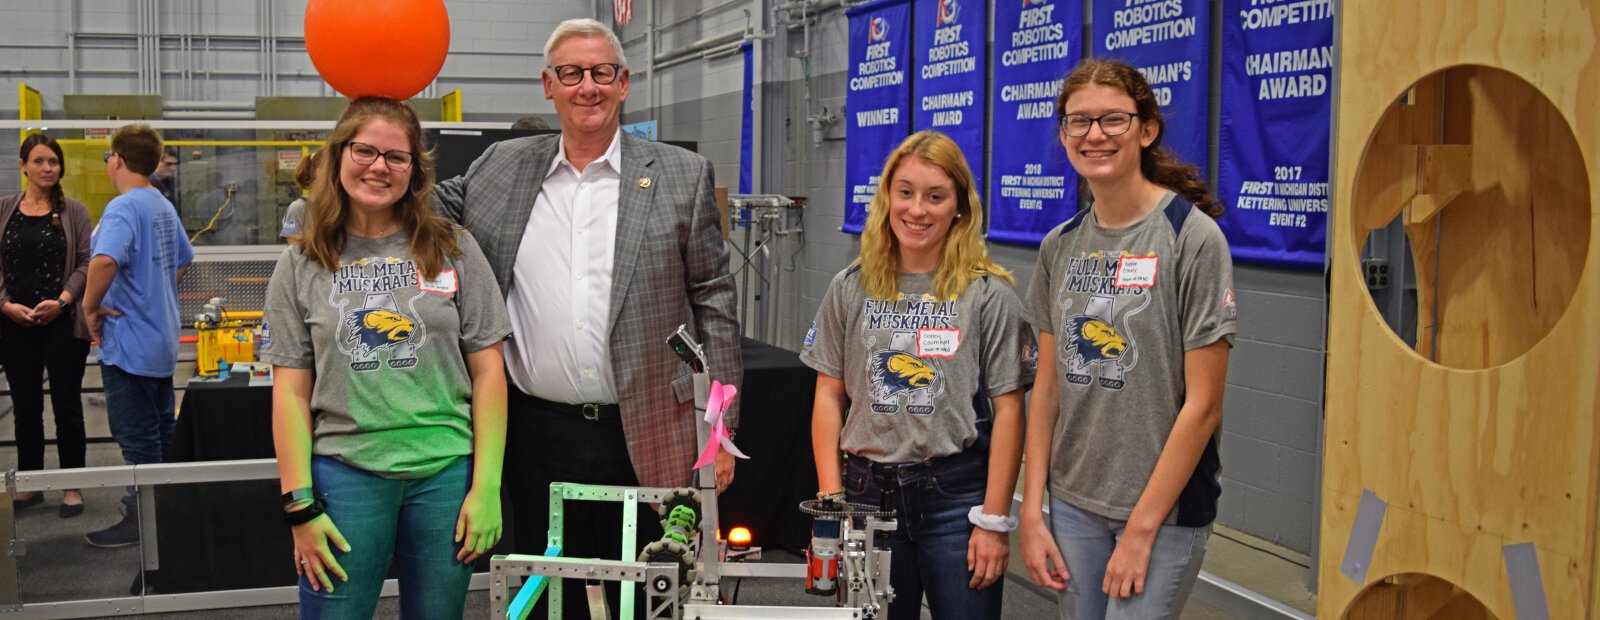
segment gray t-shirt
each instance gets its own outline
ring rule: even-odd
[[[1106,518],[1127,519],[1145,488],[1185,399],[1184,352],[1230,338],[1237,328],[1228,244],[1216,223],[1193,206],[1169,193],[1158,209],[1139,222],[1122,229],[1103,229],[1090,208],[1054,229],[1043,240],[1025,305],[1028,322],[1055,335],[1059,407],[1050,465],[1050,489],[1054,497]],[[1209,524],[1215,513],[1217,464],[1214,440],[1167,521],[1187,525]]]
[[[994,276],[975,279],[955,301],[935,299],[931,274],[901,274],[898,280],[900,299],[889,301],[869,298],[862,285],[859,270],[852,268],[834,276],[804,343],[800,360],[821,373],[842,379],[851,403],[841,436],[842,450],[881,463],[906,463],[960,453],[979,437],[974,402],[1028,387],[1033,381],[1037,352],[1034,336],[1021,317],[1021,305],[1012,287]]]
[[[280,226],[280,238],[287,238],[300,235],[306,223],[305,216],[308,204],[306,197],[301,197],[293,201],[287,208]]]
[[[313,452],[391,479],[415,479],[430,476],[472,450],[470,395],[472,386],[464,356],[502,341],[511,331],[505,304],[489,266],[478,245],[465,230],[456,231],[461,255],[447,258],[436,278],[424,279],[410,258],[408,237],[400,233],[377,239],[348,238],[336,272],[330,273],[292,246],[281,255],[268,287],[264,319],[273,336],[261,357],[273,365],[315,370],[311,407],[313,414]]]

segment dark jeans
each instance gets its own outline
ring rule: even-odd
[[[45,436],[43,419],[44,405],[44,373],[48,370],[55,423],[58,455],[61,469],[82,468],[85,464],[85,430],[81,389],[90,342],[75,338],[72,317],[62,316],[46,325],[34,327],[21,327],[8,319],[0,319],[0,354],[12,392],[19,472],[44,469]]]
[[[101,372],[106,396],[107,416],[112,435],[121,448],[125,464],[131,465],[163,463],[164,446],[171,437],[175,426],[173,385],[171,376],[155,378],[128,373],[108,364],[101,364]],[[129,486],[123,501],[130,511],[136,510],[136,487]]]
[[[513,511],[516,554],[542,555],[548,545],[549,486],[553,481],[600,485],[639,486],[619,418],[591,421],[569,412],[542,410],[514,385],[508,391],[508,432],[505,462],[505,479]],[[622,505],[616,502],[565,501],[563,557],[613,559],[624,558],[621,546]],[[628,550],[626,558],[632,562],[644,545],[659,539],[663,532],[658,517],[648,504],[639,504],[636,548]],[[563,618],[589,618],[583,579],[565,579],[563,585]],[[611,617],[619,616],[620,582],[605,582]],[[528,617],[543,618],[546,612],[547,593]],[[644,595],[636,587],[635,615],[643,613]]]
[[[1004,578],[984,589],[970,588],[971,572],[967,570],[967,550],[973,527],[966,518],[971,507],[983,504],[987,475],[987,460],[982,453],[970,452],[910,464],[884,465],[854,455],[848,458],[844,482],[848,500],[878,506],[882,489],[892,488],[898,528],[887,542],[891,553],[891,582],[895,595],[887,617],[891,620],[914,620],[920,617],[921,602],[925,594],[934,619],[1000,619]]]

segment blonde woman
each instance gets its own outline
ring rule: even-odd
[[[935,618],[999,618],[1012,518],[1008,517],[1023,444],[1022,396],[1033,380],[1034,339],[1023,321],[1011,274],[989,259],[982,237],[982,210],[968,164],[956,144],[943,134],[926,130],[910,136],[889,156],[867,217],[860,259],[833,279],[803,348],[802,361],[818,371],[812,427],[820,494],[877,505],[883,492],[893,492],[899,529],[891,535],[893,600],[888,618],[918,619],[924,595]]]

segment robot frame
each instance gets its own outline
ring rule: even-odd
[[[548,599],[549,619],[561,619],[562,578],[643,583],[645,618],[680,620],[687,617],[709,620],[749,618],[864,619],[883,617],[894,594],[890,584],[890,552],[885,545],[888,534],[896,529],[893,512],[831,500],[807,500],[799,508],[813,517],[813,537],[806,564],[742,563],[740,559],[759,559],[760,549],[732,550],[720,539],[713,468],[704,467],[697,471],[695,488],[671,489],[552,483],[550,491],[550,520],[545,555],[495,555],[491,562],[490,606],[496,619],[524,620],[541,594]],[[562,557],[564,502],[574,500],[619,502],[623,517],[622,538],[624,553],[636,547],[638,503],[658,504],[665,536],[647,545],[636,560]],[[782,578],[803,580],[808,593],[835,596],[836,607],[723,605],[720,581],[724,578]],[[713,431],[703,415],[711,388],[702,349],[681,325],[666,342],[694,371],[698,442],[703,446]],[[610,618],[598,586],[591,586],[589,599],[592,618]],[[636,588],[623,587],[619,617],[634,617]]]

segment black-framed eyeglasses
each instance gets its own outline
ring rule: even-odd
[[[575,86],[581,83],[586,71],[596,85],[608,85],[614,82],[622,71],[622,65],[614,63],[602,63],[589,67],[584,67],[577,65],[562,65],[550,67],[561,84],[568,86]]]
[[[103,155],[103,162],[108,163],[111,157],[115,155],[119,155],[115,151],[111,150],[106,150]]]
[[[1141,118],[1138,114],[1118,111],[1103,114],[1099,116],[1091,116],[1079,114],[1067,114],[1060,121],[1061,128],[1068,137],[1083,137],[1088,134],[1092,126],[1098,123],[1103,134],[1107,136],[1116,136],[1124,134],[1130,129],[1134,118]]]
[[[346,148],[355,164],[366,166],[371,165],[381,156],[385,161],[385,165],[392,171],[403,172],[409,169],[414,162],[414,156],[411,152],[399,149],[386,151],[381,151],[369,144],[353,141],[349,141]]]

